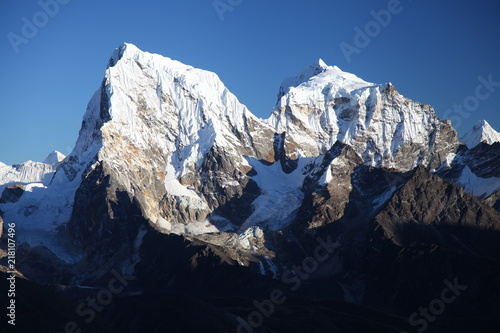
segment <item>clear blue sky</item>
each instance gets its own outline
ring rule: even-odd
[[[485,119],[500,132],[500,87],[490,87],[493,91],[482,90],[479,106],[473,103],[480,76],[500,83],[500,2],[488,0],[469,1],[403,0],[385,27],[373,23],[374,18],[369,12],[387,9],[394,0],[310,0],[306,1],[282,0],[244,0],[230,11],[224,11],[222,21],[211,0],[111,1],[83,0],[64,0],[54,18],[40,13],[42,6],[36,0],[1,0],[0,9],[0,161],[10,164],[31,160],[42,160],[54,148],[68,155],[74,145],[88,101],[101,82],[109,56],[123,42],[133,43],[143,50],[164,55],[196,67],[216,72],[231,91],[259,117],[267,118],[276,101],[278,87],[284,77],[292,76],[319,58],[369,81],[377,83],[392,82],[402,94],[421,103],[433,105],[440,117],[455,104],[463,104],[468,97],[470,116],[464,117],[455,112],[450,113],[460,134],[464,134],[477,119]],[[343,42],[355,46],[355,26],[364,31],[368,23],[372,36],[368,45],[357,43],[359,53],[352,54],[349,63],[339,45]],[[19,52],[15,52],[9,33],[27,37],[24,44],[15,39]],[[40,25],[37,32],[22,30],[26,21]]]

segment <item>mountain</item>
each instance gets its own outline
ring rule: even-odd
[[[7,185],[17,183],[22,183],[26,184],[35,183],[48,183],[51,176],[55,171],[52,165],[44,163],[29,161],[23,163],[11,166],[3,164],[0,165],[0,189],[2,189]]]
[[[90,296],[108,286],[110,279],[120,273],[126,287],[92,325],[93,331],[139,331],[146,325],[183,332],[200,330],[186,313],[193,313],[206,323],[206,331],[239,331],[399,332],[419,326],[406,318],[440,294],[444,281],[463,280],[469,287],[447,311],[447,315],[425,323],[431,331],[479,330],[500,325],[494,311],[499,307],[498,263],[500,172],[498,160],[500,143],[481,143],[470,149],[460,143],[449,121],[438,119],[432,107],[401,96],[392,84],[372,84],[319,60],[295,76],[284,80],[279,89],[278,100],[268,119],[257,118],[226,88],[217,75],[162,56],[145,52],[128,43],[113,51],[101,84],[88,105],[74,150],[66,157],[54,152],[42,163],[27,162],[21,166],[0,166],[2,193],[0,215],[6,223],[16,222],[17,270],[27,279],[24,297],[31,298],[38,290],[61,304]],[[47,310],[50,325],[62,324]],[[64,312],[65,321],[73,321],[74,314]],[[6,250],[5,232],[0,244]],[[460,320],[465,312],[472,321]],[[8,264],[4,255],[0,265]],[[170,315],[160,315],[161,308]]]
[[[49,184],[52,177],[58,165],[65,157],[61,152],[54,151],[46,157],[43,163],[39,162],[28,161],[17,165],[10,166],[0,162],[0,192],[7,186],[13,184],[29,184],[40,183],[45,185]]]
[[[44,159],[43,163],[52,165],[58,163],[62,162],[65,158],[66,156],[58,151],[53,151]]]
[[[480,120],[474,125],[472,129],[468,132],[459,140],[463,143],[470,149],[472,149],[478,145],[479,143],[484,142],[491,145],[496,142],[500,142],[500,133],[496,132],[489,124],[489,123],[484,120]]]
[[[431,106],[412,101],[400,95],[392,84],[375,84],[367,82],[349,73],[344,72],[335,66],[329,67],[321,62],[321,66],[311,66],[295,78],[285,80],[280,89],[279,100],[268,122],[279,132],[286,132],[289,142],[285,143],[286,154],[292,157],[300,155],[309,157],[324,153],[337,141],[350,145],[367,165],[397,169],[401,171],[407,171],[422,163],[436,169],[445,159],[447,153],[454,150],[459,144],[454,130],[449,122],[439,120]]]
[[[498,209],[500,193],[500,166],[498,163],[498,156],[500,156],[500,136],[486,121],[482,120],[475,124],[471,130],[460,139],[466,145],[461,145],[456,152],[449,155],[447,161],[436,170],[438,175],[463,187],[466,191],[487,202]]]

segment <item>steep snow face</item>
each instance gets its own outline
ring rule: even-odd
[[[464,188],[464,190],[472,194],[480,199],[484,199],[495,193],[500,190],[500,177],[496,177],[482,178],[477,176],[472,172],[468,166],[465,166],[457,182],[460,185]]]
[[[55,170],[52,165],[44,163],[29,161],[20,164],[11,166],[3,164],[0,165],[0,193],[7,186],[11,184],[18,184],[41,183],[48,184],[53,176]]]
[[[310,159],[299,159],[299,165],[292,173],[286,174],[283,170],[281,163],[279,161],[271,165],[265,165],[258,161],[249,158],[249,163],[253,168],[257,174],[253,179],[257,184],[261,190],[261,195],[252,203],[253,209],[253,214],[248,217],[240,228],[240,233],[251,227],[258,226],[276,231],[281,229],[290,223],[295,217],[304,197],[304,193],[300,191],[307,173],[303,170],[310,164]]]
[[[157,144],[165,151],[171,152],[181,147],[179,159],[192,161],[197,159],[216,137],[224,144],[224,136],[229,136],[229,140],[234,139],[233,131],[244,131],[247,119],[258,120],[227,90],[215,73],[197,69],[162,56],[141,51],[133,45],[125,43],[113,53],[101,87],[92,98],[86,112],[75,149],[71,155],[79,157],[83,155],[92,156],[99,154],[99,159],[106,159],[107,153],[113,153],[108,149],[108,144],[119,141],[123,144],[122,148],[127,148],[126,144],[132,144],[139,149],[148,149]],[[183,165],[177,166],[181,168],[177,172],[182,173]]]
[[[488,144],[492,144],[496,142],[500,142],[500,133],[496,132],[489,124],[489,123],[484,120],[479,120],[473,127],[470,131],[465,134],[460,140],[463,143],[470,149],[476,147],[479,143],[484,142]]]
[[[437,152],[452,150],[458,145],[456,138],[450,142],[436,144],[438,138],[445,132],[452,132],[451,137],[455,136],[450,124],[439,121],[431,106],[412,101],[399,94],[391,84],[375,84],[367,82],[352,74],[344,72],[335,66],[327,66],[323,64],[315,69],[311,66],[294,79],[287,79],[280,89],[284,94],[280,93],[277,105],[272,115],[267,121],[279,132],[286,132],[296,144],[293,151],[287,151],[289,155],[299,153],[304,156],[314,156],[325,152],[338,140],[352,146],[363,159],[366,165],[396,168],[404,171],[409,170],[422,163],[429,164]],[[282,89],[290,83],[294,83],[287,89]],[[437,161],[432,164],[438,166],[441,161]],[[311,73],[318,73],[308,78]]]
[[[169,137],[169,141],[176,142],[184,146],[190,145],[198,139],[198,132],[212,121],[214,132],[220,132],[228,122],[231,127],[242,130],[244,126],[244,116],[250,115],[246,107],[239,103],[235,96],[230,93],[220,80],[217,75],[211,72],[200,70],[162,56],[141,51],[131,44],[125,44],[113,53],[110,64],[106,74],[106,87],[109,94],[111,107],[109,113],[112,122],[118,124],[130,133],[139,131],[137,127],[149,119],[166,117],[173,122],[172,128],[178,130],[177,137]]]
[[[278,96],[278,100],[280,100],[282,96],[289,92],[290,88],[296,87],[305,82],[309,81],[313,77],[327,70],[328,66],[324,62],[322,59],[319,59],[317,63],[313,63],[296,76],[294,77],[285,78],[282,83],[279,90]]]

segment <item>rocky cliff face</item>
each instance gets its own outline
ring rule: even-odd
[[[5,187],[0,205],[5,222],[17,221],[22,270],[28,278],[41,282],[102,286],[112,268],[136,276],[133,289],[135,293],[183,291],[211,297],[223,293],[239,297],[266,297],[266,292],[277,288],[290,290],[286,280],[303,282],[300,289],[285,294],[293,299],[334,299],[367,305],[402,315],[419,306],[438,289],[439,280],[463,275],[476,294],[490,289],[498,295],[493,272],[473,276],[469,267],[491,269],[497,259],[500,224],[498,209],[499,188],[498,143],[481,143],[470,149],[460,144],[450,122],[439,120],[432,108],[400,95],[392,84],[372,84],[321,61],[281,84],[276,107],[267,121],[256,117],[230,93],[216,75],[124,44],[113,53],[101,85],[89,102],[75,148],[67,158],[53,153],[48,162],[19,167],[0,166],[1,186]],[[302,278],[298,264],[306,262],[317,249],[319,239],[332,242],[325,262]],[[496,303],[488,307],[481,299],[464,307],[479,316],[478,308],[490,314]],[[399,279],[424,291],[420,293],[406,290]],[[44,270],[43,262],[50,263],[50,271]],[[429,277],[434,289],[425,288]],[[459,265],[462,254],[467,265]]]
[[[383,209],[375,218],[375,222],[383,228],[385,237],[393,241],[396,245],[403,246],[413,243],[423,243],[432,244],[447,248],[452,248],[458,251],[468,251],[472,248],[476,248],[473,253],[489,256],[499,252],[494,251],[498,246],[496,237],[500,231],[500,214],[457,186],[432,175],[422,167],[419,167],[409,181],[396,193],[392,196]],[[481,239],[481,243],[477,243],[477,239]],[[482,251],[477,250],[484,247]]]

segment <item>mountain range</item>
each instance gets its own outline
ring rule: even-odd
[[[276,104],[267,120],[254,116],[223,84],[217,75],[156,54],[145,53],[132,44],[123,44],[112,53],[102,82],[88,104],[75,147],[68,156],[53,151],[43,163],[30,161],[11,166],[0,163],[0,220],[3,224],[1,271],[7,272],[7,225],[15,222],[16,268],[19,284],[19,326],[26,331],[63,331],[67,323],[74,323],[85,332],[138,332],[149,331],[200,332],[497,332],[500,327],[500,135],[485,121],[478,122],[460,140],[450,121],[439,119],[432,107],[402,96],[391,83],[373,84],[320,60],[280,85]],[[81,303],[107,289],[113,276],[121,276],[125,287],[87,321]],[[443,301],[444,290],[456,292],[452,302]],[[420,312],[427,306],[432,314]]]

